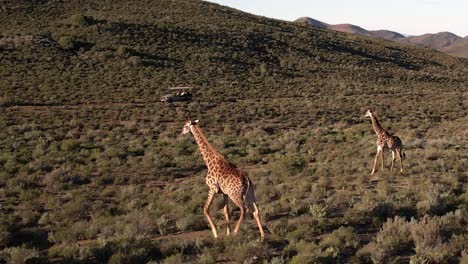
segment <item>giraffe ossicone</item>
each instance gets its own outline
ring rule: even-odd
[[[227,235],[231,234],[229,209],[228,204],[230,198],[240,209],[240,214],[239,219],[234,229],[234,233],[238,233],[240,226],[244,219],[244,214],[250,210],[253,214],[262,239],[264,238],[264,233],[261,221],[259,210],[255,202],[254,191],[254,186],[247,174],[228,162],[221,153],[218,152],[208,141],[198,124],[199,120],[192,121],[188,119],[183,126],[182,134],[191,133],[194,137],[204,161],[207,166],[208,170],[205,181],[209,188],[208,197],[204,207],[204,213],[216,239],[218,235],[216,227],[214,224],[209,211],[214,195],[218,193],[223,194],[224,204],[223,210],[227,224]]]

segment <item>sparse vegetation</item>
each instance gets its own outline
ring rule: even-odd
[[[467,111],[468,61],[436,52],[365,37],[347,35],[250,15],[203,1],[178,0],[174,1],[89,1],[85,3],[44,1],[6,1],[0,11],[0,159],[0,262],[150,263],[247,262],[290,263],[336,263],[396,260],[406,263],[454,263],[466,259],[467,167]],[[207,190],[202,177],[206,171],[193,139],[178,136],[186,115],[199,120],[210,142],[231,161],[247,171],[255,185],[257,202],[270,233],[264,243],[258,243],[256,226],[248,216],[239,236],[226,238],[221,199],[215,199],[212,214],[222,237],[213,241],[202,212]],[[407,156],[404,173],[378,172],[375,177],[370,177],[375,138],[370,122],[362,116],[368,107],[377,109],[382,125],[402,138]],[[180,84],[195,86],[194,99],[191,103],[163,104],[158,101],[166,87]],[[237,220],[238,212],[232,205],[232,220]]]

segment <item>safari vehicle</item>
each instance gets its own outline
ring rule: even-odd
[[[191,91],[192,87],[171,87],[167,89],[171,92],[168,94],[166,94],[161,97],[161,102],[170,102],[187,101],[191,101],[192,99],[192,95]]]

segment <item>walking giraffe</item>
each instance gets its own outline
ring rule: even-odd
[[[255,220],[260,232],[261,238],[264,239],[264,232],[261,223],[259,211],[255,202],[254,191],[254,187],[249,177],[235,166],[227,162],[223,155],[216,150],[208,141],[200,128],[197,124],[198,120],[193,121],[188,120],[183,127],[182,135],[191,132],[195,139],[204,161],[208,168],[208,172],[205,178],[205,181],[209,188],[208,197],[204,207],[204,213],[212,230],[214,237],[218,238],[217,230],[209,213],[209,209],[212,203],[213,198],[215,194],[219,193],[223,194],[224,204],[224,213],[227,224],[227,236],[231,231],[229,223],[230,218],[228,204],[229,197],[240,209],[240,216],[233,233],[238,233],[240,226],[244,219],[244,215],[246,211],[252,210]]]
[[[373,169],[372,170],[371,175],[374,174],[377,161],[380,152],[381,153],[382,163],[382,172],[384,168],[384,152],[385,148],[389,148],[392,152],[392,158],[391,171],[393,171],[395,156],[395,151],[400,161],[400,172],[403,172],[402,160],[405,156],[403,149],[403,145],[401,140],[399,137],[391,135],[389,132],[382,128],[377,119],[375,113],[368,109],[365,116],[371,118],[373,128],[377,136],[377,152],[374,161]]]

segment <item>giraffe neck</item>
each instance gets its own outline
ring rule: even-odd
[[[217,157],[222,156],[208,141],[202,131],[200,127],[199,127],[195,125],[191,127],[191,131],[196,141],[203,159],[208,168],[213,165],[213,162],[209,162],[213,157]]]
[[[386,130],[382,128],[378,121],[376,117],[372,114],[371,117],[373,128],[375,132],[378,136],[382,135],[386,133]]]

